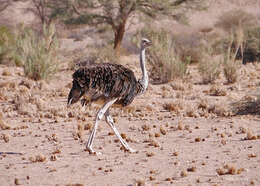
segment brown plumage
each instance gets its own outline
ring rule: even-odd
[[[136,95],[140,94],[143,90],[142,84],[136,80],[133,71],[118,64],[114,64],[104,63],[102,64],[93,64],[86,67],[82,67],[76,71],[73,75],[73,84],[72,89],[69,95],[68,100],[72,104],[78,101],[82,97],[80,96],[86,95],[90,100],[81,100],[84,105],[86,102],[103,101],[111,100],[115,98],[119,99],[114,103],[122,106],[126,106],[130,104],[133,100]]]
[[[95,124],[91,133],[87,145],[87,149],[92,153],[96,153],[92,148],[92,146],[98,125],[98,123],[104,115],[107,122],[113,130],[119,139],[122,144],[127,150],[131,152],[135,152],[120,135],[115,126],[112,118],[109,114],[109,109],[112,105],[119,106],[126,106],[130,104],[134,99],[138,95],[142,94],[147,88],[148,84],[148,74],[145,67],[145,49],[152,44],[148,39],[143,38],[141,42],[140,59],[140,64],[142,72],[142,79],[137,81],[136,77],[134,75],[133,71],[121,65],[117,64],[101,63],[103,64],[92,64],[84,67],[80,67],[73,75],[73,84],[68,97],[68,106],[75,103],[81,99],[82,105],[84,105],[93,102],[102,102],[103,104],[102,108],[98,111]],[[88,99],[82,98],[83,95]]]

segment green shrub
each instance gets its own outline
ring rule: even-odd
[[[184,62],[180,57],[176,51],[174,41],[172,35],[167,32],[168,31],[163,30],[153,31],[153,30],[149,28],[150,29],[145,29],[140,32],[142,33],[138,33],[136,38],[140,41],[140,36],[142,35],[148,38],[152,41],[152,45],[147,52],[147,58],[148,64],[150,67],[150,77],[154,83],[163,83],[168,82],[176,78],[182,78],[186,75],[187,69],[187,67],[190,61],[190,59],[191,58],[187,57]]]
[[[17,54],[23,63],[24,70],[25,76],[35,80],[46,79],[50,78],[57,70],[57,56],[58,42],[55,34],[56,32],[54,23],[48,26],[44,25],[43,28],[43,34],[38,36],[36,32],[29,28],[21,27],[17,35],[17,40],[16,44],[17,48]]]

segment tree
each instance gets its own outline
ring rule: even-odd
[[[33,8],[30,8],[30,12],[31,10],[40,20],[43,25],[45,24],[49,25],[51,22],[51,20],[48,15],[49,15],[49,10],[48,5],[49,1],[47,0],[32,0]]]
[[[184,12],[188,9],[199,9],[203,8],[204,4],[202,2],[205,0],[57,0],[55,5],[51,5],[53,9],[51,17],[59,17],[63,19],[66,23],[75,24],[85,24],[92,25],[107,24],[111,26],[114,33],[114,48],[117,52],[119,49],[124,36],[127,22],[131,16],[137,13],[150,17],[155,18],[160,15],[169,16],[178,20],[180,13],[176,11],[182,9]]]
[[[1,0],[0,3],[0,12],[4,11],[11,3],[11,1],[9,0]]]

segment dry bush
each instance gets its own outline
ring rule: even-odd
[[[236,47],[236,51],[234,52],[231,51],[231,49],[233,41],[233,37],[231,37],[230,42],[230,44],[228,48],[224,53],[223,61],[223,65],[224,75],[227,81],[227,83],[235,83],[237,81],[238,75],[238,71],[240,67],[240,63],[235,59],[236,56],[238,51],[238,47]]]
[[[144,35],[150,39],[152,41],[153,45],[147,52],[147,59],[149,63],[150,69],[150,78],[152,79],[152,83],[158,84],[161,83],[165,83],[177,78],[182,78],[186,75],[187,71],[187,67],[190,61],[190,57],[187,57],[185,61],[182,61],[176,50],[175,44],[172,35],[167,32],[168,31],[162,30],[153,30],[150,28],[146,28],[141,31],[141,33],[138,33],[137,36]]]
[[[198,105],[198,109],[200,109],[204,110],[208,109],[209,105],[208,100],[204,99],[200,99]]]
[[[43,25],[43,34],[39,35],[34,31],[32,29],[23,27],[20,28],[17,34],[17,54],[23,63],[24,71],[25,75],[30,78],[35,80],[46,79],[50,78],[57,70],[57,57],[58,41],[56,37],[56,30],[54,24],[50,24],[49,26]]]
[[[89,49],[90,50],[88,56],[82,56],[74,60],[73,61],[70,65],[70,69],[77,69],[80,67],[93,64],[96,63],[115,63],[119,64],[121,63],[120,56],[125,55],[126,53],[122,47],[117,55],[116,51],[114,49],[112,44],[110,44],[101,47],[99,46]]]
[[[12,128],[4,122],[2,113],[0,111],[0,129],[3,130],[8,130]]]
[[[107,44],[109,45],[103,46],[100,48],[94,48],[94,49],[90,54],[91,58],[96,58],[95,62],[98,63],[102,63],[106,62],[113,63],[120,63],[120,57],[113,48],[113,45],[111,44]],[[123,52],[123,51],[119,53],[122,54]]]
[[[204,57],[202,52],[200,51],[204,50],[205,46],[204,47],[202,36],[200,33],[196,32],[184,32],[177,34],[176,33],[173,37],[174,42],[176,47],[177,54],[179,55],[181,61],[183,61],[187,60],[188,57],[190,61],[190,63],[196,63],[200,62],[203,58]]]
[[[237,57],[237,58],[242,57],[243,57],[243,64],[245,64],[248,62],[252,62],[259,61],[260,63],[260,26],[258,26],[248,30],[246,33],[246,42],[245,42],[243,54],[240,53],[243,51],[239,50]]]
[[[239,64],[235,62],[233,62],[229,60],[225,62],[224,63],[224,74],[226,79],[228,83],[234,83],[237,81],[238,75],[238,71],[237,73],[239,66]]]
[[[218,175],[222,176],[220,175],[229,175],[227,174],[234,175],[239,174],[246,169],[242,168],[236,168],[236,166],[231,164],[227,164],[225,165],[221,168],[216,169],[216,173],[217,171]]]
[[[34,156],[29,157],[29,159],[32,163],[43,162],[47,159],[46,158],[43,154],[39,154]]]
[[[170,86],[171,86],[173,90],[178,91],[176,90],[180,91],[184,91],[185,89],[184,83],[183,82],[175,81],[171,83]],[[192,89],[191,87],[190,89]]]
[[[209,91],[209,95],[214,96],[226,96],[227,94],[226,90],[225,90],[219,86],[218,85],[214,85],[212,86],[211,86]]]
[[[15,36],[9,28],[5,26],[0,26],[0,64],[13,64],[13,63],[17,65],[17,66],[21,66],[21,61],[19,61],[19,60],[15,54]]]
[[[226,106],[223,102],[222,104],[213,104],[209,106],[208,111],[209,113],[214,114],[217,116],[221,117],[225,117],[233,115],[232,114],[232,113],[229,108],[227,104]]]
[[[215,59],[211,51],[210,53],[208,49],[208,52],[205,52],[203,59],[199,62],[198,67],[199,72],[202,78],[202,82],[206,84],[211,83],[213,83],[218,79],[221,72],[221,62]]]
[[[164,103],[163,105],[163,109],[167,110],[167,111],[179,114],[181,111],[182,109],[183,111],[183,106],[181,102],[173,102],[169,103]]]
[[[253,27],[254,27],[256,23],[256,19],[253,15],[248,13],[243,10],[239,9],[236,10],[234,10],[226,12],[222,15],[219,18],[215,26],[220,28],[227,32],[229,37],[228,36],[225,40],[227,41],[228,45],[226,45],[225,50],[229,50],[229,47],[231,47],[231,51],[235,54],[234,57],[238,57],[238,50],[243,59],[245,47],[249,41],[248,42],[247,35],[248,31]],[[230,40],[229,36],[233,38],[231,43],[230,44]]]
[[[227,11],[220,16],[215,26],[221,28],[226,31],[230,33],[235,31],[236,30],[241,27],[243,28],[243,30],[247,29],[252,26],[255,25],[256,21],[256,19],[252,14],[248,13],[241,9],[237,9],[235,10]]]

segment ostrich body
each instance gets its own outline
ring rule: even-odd
[[[81,99],[82,106],[89,102],[91,103],[94,102],[103,104],[102,108],[98,112],[96,117],[95,124],[91,133],[88,141],[86,147],[90,153],[95,153],[92,147],[99,121],[105,116],[106,121],[113,130],[116,135],[119,139],[124,148],[131,152],[136,152],[127,143],[121,136],[115,126],[112,118],[109,113],[109,109],[112,105],[115,106],[124,107],[130,104],[134,99],[138,95],[144,93],[148,86],[148,75],[145,64],[145,49],[152,44],[148,39],[143,38],[141,42],[140,59],[140,64],[142,72],[142,79],[137,80],[132,70],[128,69],[121,65],[117,64],[104,63],[100,64],[95,64],[88,66],[82,67],[75,71],[73,75],[73,84],[68,97],[68,106],[75,103],[84,95],[89,99]]]

